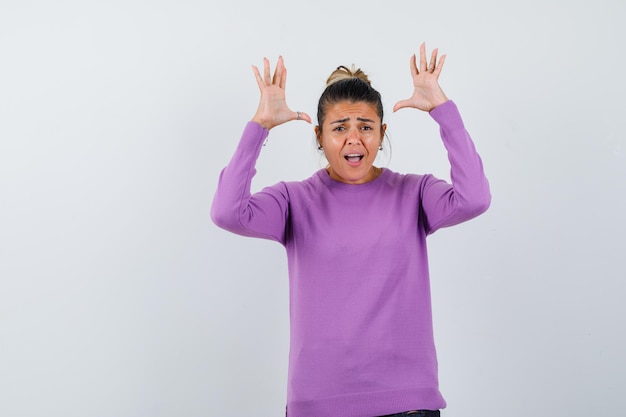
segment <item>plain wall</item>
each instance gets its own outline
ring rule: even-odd
[[[0,1],[0,415],[10,417],[41,416],[284,416],[288,343],[287,269],[283,248],[276,243],[231,235],[210,223],[209,210],[216,183],[259,99],[251,67],[283,54],[288,70],[287,99],[292,109],[314,114],[326,78],[338,64],[363,67],[383,96],[393,151],[388,167],[400,172],[432,173],[447,180],[449,167],[434,121],[416,110],[390,111],[395,102],[412,94],[408,62],[422,41],[448,55],[440,83],[457,105],[483,159],[494,198],[490,210],[475,220],[432,235],[429,247],[441,389],[449,404],[445,417],[520,417],[536,414],[575,417],[619,414],[626,378],[624,233],[626,206],[624,3],[618,0],[580,1],[486,1],[238,2],[117,0],[105,1]],[[313,125],[293,122],[274,129],[260,157],[254,189],[283,180],[302,180],[324,165],[314,147]]]

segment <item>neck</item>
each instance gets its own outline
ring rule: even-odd
[[[335,173],[330,165],[325,168],[331,178],[337,181],[350,184],[363,184],[371,181],[379,177],[382,172],[382,168],[372,166],[368,173],[366,177],[356,182],[351,182],[346,180]]]

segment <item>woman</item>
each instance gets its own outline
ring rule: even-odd
[[[328,161],[328,166],[302,182],[282,182],[251,195],[250,185],[261,148],[271,128],[292,120],[312,121],[308,114],[290,110],[285,99],[286,70],[280,57],[272,77],[269,62],[265,58],[263,75],[253,66],[261,97],[257,112],[247,125],[233,157],[221,174],[211,213],[213,221],[222,228],[241,235],[275,240],[286,247],[290,284],[290,344],[287,405],[288,417],[371,417],[387,415],[438,416],[445,402],[438,389],[437,361],[433,335],[426,237],[438,229],[468,220],[484,212],[490,204],[490,191],[479,157],[454,103],[447,98],[437,82],[446,58],[433,49],[427,66],[426,49],[423,43],[420,48],[419,67],[414,54],[410,64],[414,90],[411,97],[396,104],[393,111],[409,107],[428,112],[439,125],[443,142],[450,156],[452,185],[428,175],[402,174],[374,166],[376,155],[382,145],[385,129],[381,99],[363,72],[340,67],[329,77],[328,84],[319,101],[315,131],[319,147]]]

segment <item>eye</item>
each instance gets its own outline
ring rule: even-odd
[[[332,130],[335,131],[341,131],[345,130],[344,126],[337,126]]]
[[[363,130],[372,130],[372,127],[367,125],[365,125],[360,128]]]

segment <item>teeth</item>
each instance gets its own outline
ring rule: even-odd
[[[364,156],[363,154],[353,153],[351,154],[347,154],[343,157],[348,161],[353,162],[356,162],[362,160]]]

